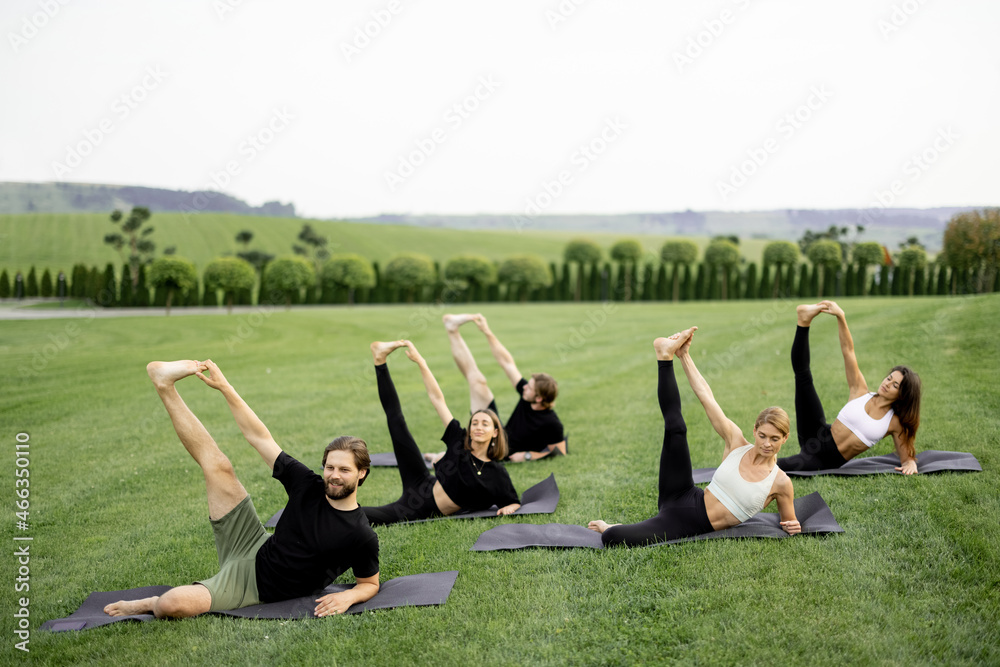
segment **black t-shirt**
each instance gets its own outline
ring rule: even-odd
[[[435,465],[435,475],[447,494],[462,510],[475,511],[487,509],[494,505],[499,508],[512,504],[520,504],[519,497],[504,466],[496,461],[481,461],[464,448],[465,430],[454,418],[447,426],[442,439],[447,447],[445,454]]]
[[[565,439],[562,423],[553,409],[543,410],[533,410],[530,402],[524,400],[520,395],[528,381],[522,378],[517,385],[516,390],[519,395],[518,403],[506,423],[506,428],[508,439],[508,448],[510,453],[526,451],[538,452],[550,445],[561,442]]]
[[[351,568],[356,578],[370,577],[378,573],[378,539],[361,508],[349,511],[336,510],[327,501],[322,477],[283,451],[274,462],[273,477],[282,483],[288,496],[288,502],[273,534],[257,552],[255,565],[259,598],[266,603],[316,594],[347,569]]]

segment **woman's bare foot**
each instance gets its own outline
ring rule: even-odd
[[[588,523],[588,527],[589,529],[602,534],[609,528],[621,524],[609,524],[602,520],[596,520]]]
[[[695,326],[677,333],[665,338],[663,337],[655,339],[653,343],[658,359],[665,360],[671,360],[681,347],[685,345],[697,329],[699,327]]]
[[[153,613],[155,603],[159,599],[158,596],[148,598],[128,601],[119,601],[105,606],[103,611],[110,616],[128,616]]]
[[[438,462],[442,458],[443,458],[446,452],[437,452],[435,453],[426,453],[423,455],[425,460],[433,464]]]
[[[170,387],[177,381],[201,371],[207,370],[207,366],[200,362],[193,360],[177,360],[179,361],[165,362],[158,361],[150,362],[147,366],[147,372],[156,387]]]
[[[475,319],[476,315],[472,314],[446,314],[441,317],[446,330],[450,333],[457,332],[460,326]]]
[[[826,311],[827,307],[822,303],[806,304],[796,306],[798,326],[805,327],[809,327],[813,319],[819,314]]]
[[[384,365],[389,354],[395,350],[406,345],[406,341],[398,340],[386,342],[376,341],[371,343],[370,347],[375,365]]]

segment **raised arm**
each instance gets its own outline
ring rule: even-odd
[[[493,355],[507,376],[512,385],[516,388],[523,376],[517,367],[512,356],[509,352],[493,333],[490,329],[485,317],[481,315],[477,315],[473,320],[486,337]]]
[[[868,386],[859,368],[857,360],[852,336],[848,327],[843,309],[833,301],[821,301],[820,304],[826,306],[826,312],[837,317],[838,327],[838,332],[842,354],[844,359],[846,377],[849,388],[849,399],[852,400],[868,392]]]
[[[273,469],[274,462],[282,450],[274,440],[267,428],[241,397],[227,380],[217,365],[211,359],[201,362],[208,368],[209,376],[200,371],[195,375],[209,386],[220,391],[226,399],[232,414],[237,424],[247,441],[255,448],[269,468]]]
[[[712,390],[697,368],[692,357],[689,353],[691,338],[677,351],[676,358],[680,360],[691,387],[701,403],[713,427],[723,440],[725,445],[723,459],[728,456],[731,451],[748,443],[738,426],[726,416],[714,397]]]
[[[448,407],[439,385],[424,359],[411,341],[404,341],[406,346],[405,350],[407,357],[418,365],[429,398],[445,427],[453,420],[453,416]]]

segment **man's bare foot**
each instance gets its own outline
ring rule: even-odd
[[[147,372],[156,387],[169,387],[179,380],[201,371],[207,370],[207,366],[200,362],[193,360],[177,360],[179,361],[165,362],[158,361],[150,362],[147,366]]]
[[[456,333],[461,325],[474,320],[476,316],[473,314],[446,314],[441,317],[446,330],[450,333]]]
[[[590,521],[587,527],[591,530],[603,534],[608,528],[621,524],[609,524],[602,520]]]
[[[663,337],[655,339],[653,343],[658,359],[667,360],[671,360],[681,347],[684,346],[698,328],[695,326],[677,333],[665,338]]]
[[[819,314],[826,311],[827,307],[821,303],[814,304],[803,304],[796,307],[798,326],[805,327],[810,326],[812,320]]]
[[[103,611],[110,616],[128,616],[153,613],[154,605],[159,598],[157,596],[138,600],[124,601],[119,601],[105,606]]]
[[[406,341],[398,340],[386,342],[376,341],[371,343],[370,347],[375,365],[381,365],[385,363],[388,355],[395,350],[406,345]]]

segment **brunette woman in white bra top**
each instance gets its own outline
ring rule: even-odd
[[[834,469],[873,447],[886,435],[891,435],[901,463],[895,470],[908,475],[917,473],[914,442],[919,423],[921,384],[919,376],[907,366],[897,366],[884,378],[875,392],[870,392],[857,363],[852,336],[848,328],[844,312],[834,301],[822,301],[816,304],[797,306],[798,325],[791,352],[792,364],[795,375],[795,404],[800,453],[794,456],[778,459],[778,465],[785,471]],[[820,312],[836,316],[849,391],[849,401],[839,413],[832,425],[826,423],[824,412],[813,385],[809,362],[808,334],[811,322]]]

